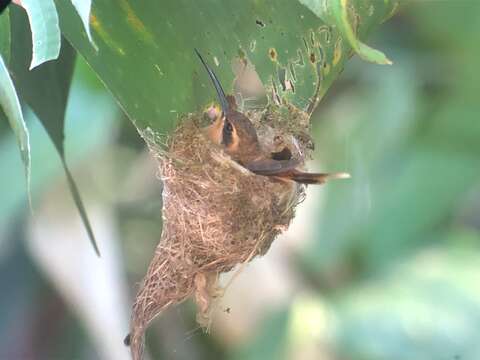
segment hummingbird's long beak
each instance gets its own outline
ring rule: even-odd
[[[213,71],[204,60],[199,51],[195,48],[194,50],[204,66],[214,86],[221,105],[223,114],[225,115],[229,112],[230,108],[230,107],[225,94],[221,85],[217,77]]]

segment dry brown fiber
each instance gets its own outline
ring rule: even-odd
[[[132,317],[130,340],[132,355],[135,360],[142,359],[144,333],[149,323],[167,307],[193,296],[197,303],[199,324],[208,325],[212,301],[220,292],[217,286],[218,274],[232,270],[236,265],[250,261],[253,257],[265,254],[276,236],[287,228],[293,217],[296,205],[302,201],[304,195],[303,186],[284,181],[273,181],[269,178],[253,174],[236,163],[220,148],[209,141],[199,125],[204,114],[197,113],[185,117],[167,142],[166,149],[158,145],[161,141],[148,131],[143,134],[159,164],[159,173],[164,185],[163,194],[163,227],[162,236],[135,300]],[[277,146],[288,146],[297,158],[305,159],[311,143],[308,133],[308,116],[304,113],[294,111],[290,108],[283,109],[282,116],[279,108],[270,107],[261,112],[252,112],[248,114],[257,129],[261,143],[273,152]]]

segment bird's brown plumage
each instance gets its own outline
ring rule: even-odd
[[[215,74],[197,51],[197,54],[205,67],[213,83],[222,106],[222,111],[217,118],[207,129],[206,133],[211,140],[218,145],[223,146],[226,152],[238,163],[254,173],[259,175],[268,176],[284,180],[289,180],[304,184],[321,184],[330,179],[348,178],[350,176],[345,173],[331,174],[321,173],[309,173],[301,171],[297,167],[301,165],[300,161],[290,158],[277,159],[272,153],[267,152],[263,149],[258,137],[255,127],[247,116],[237,110],[237,106],[234,97],[230,95],[226,96],[220,83]],[[282,153],[291,155],[291,151],[285,148]]]

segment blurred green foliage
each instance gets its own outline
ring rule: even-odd
[[[479,117],[480,50],[476,44],[480,28],[480,4],[472,1],[444,1],[440,2],[410,2],[367,43],[385,51],[394,63],[392,67],[381,67],[353,59],[318,108],[313,118],[316,150],[311,168],[333,171],[349,170],[354,178],[348,182],[330,183],[311,196],[317,196],[311,242],[304,251],[291,254],[291,270],[297,275],[298,285],[289,305],[269,308],[241,344],[222,343],[220,334],[200,335],[185,332],[194,327],[193,311],[182,307],[183,325],[176,321],[154,327],[148,338],[153,358],[184,359],[346,359],[350,360],[403,359],[451,359],[474,360],[480,358],[480,347],[477,340],[480,321],[480,217],[480,126]],[[29,236],[23,229],[29,218],[24,203],[23,174],[13,136],[0,127],[0,167],[9,170],[0,176],[0,262],[1,286],[7,295],[1,299],[0,356],[21,360],[26,353],[37,359],[89,359],[100,358],[83,323],[60,298],[55,287],[44,280],[21,241]],[[114,102],[99,85],[85,63],[78,62],[67,115],[67,150],[78,173],[83,174],[87,163],[94,163],[98,177],[89,178],[95,200],[127,196],[117,183],[141,168],[137,166],[142,144],[130,123],[120,119]],[[127,274],[134,282],[139,279],[159,236],[159,187],[155,195],[141,194],[134,201],[110,200],[121,229],[119,238]],[[28,115],[32,138],[33,190],[36,200],[61,176],[60,165],[51,161],[55,154],[37,120]],[[112,160],[100,160],[99,152],[115,153],[119,164],[112,181],[99,190],[101,168]],[[99,146],[109,134],[115,134],[113,120],[122,125],[116,140],[106,148]]]

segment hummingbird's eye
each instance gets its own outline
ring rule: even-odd
[[[223,126],[222,142],[224,145],[228,145],[232,142],[233,138],[232,136],[233,130],[234,130],[232,125],[231,122],[226,119],[225,118],[224,128]]]
[[[232,124],[228,121],[226,121],[225,126],[225,131],[229,132],[229,133],[233,132],[233,128]]]

